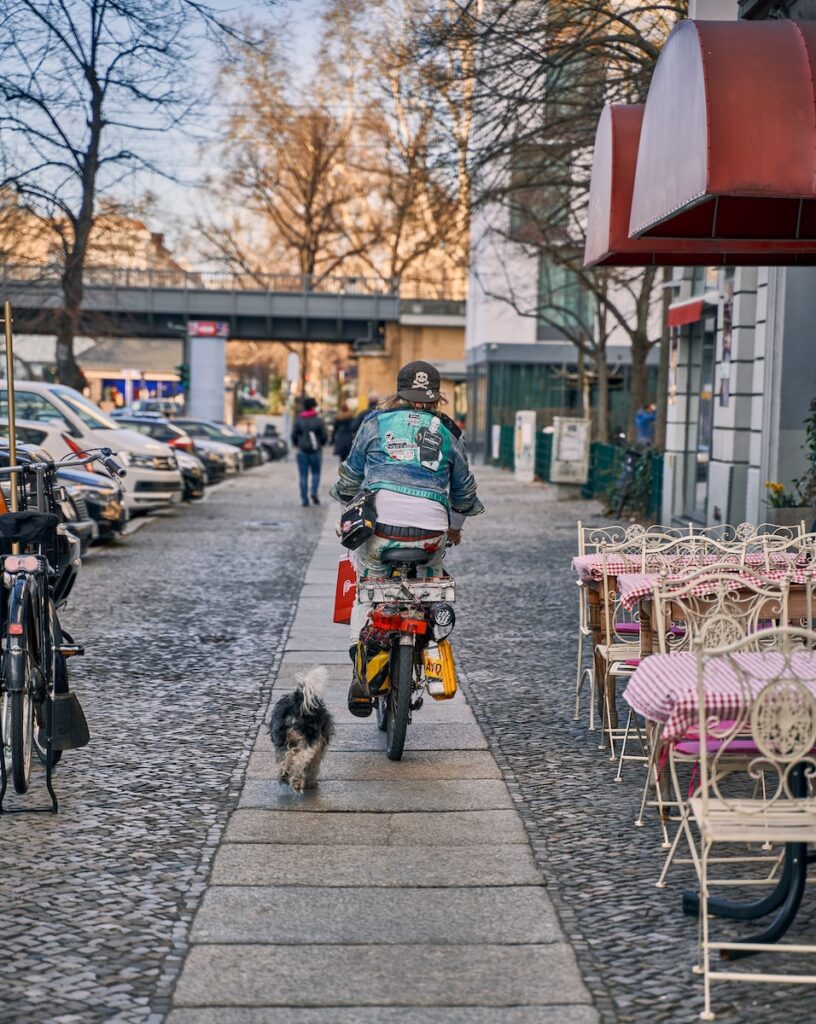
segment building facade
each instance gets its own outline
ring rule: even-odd
[[[703,524],[769,521],[775,516],[767,483],[781,483],[786,493],[795,493],[794,481],[804,475],[809,465],[805,424],[816,396],[816,362],[813,351],[813,326],[816,321],[816,268],[779,266],[675,270],[674,299],[669,312],[671,334],[667,434],[662,517],[664,522],[692,521]],[[743,17],[816,18],[816,4],[802,1],[788,4],[749,0],[701,0],[690,5],[690,17],[721,19]]]

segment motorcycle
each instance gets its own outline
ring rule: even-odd
[[[358,600],[369,606],[367,621],[360,634],[355,653],[355,669],[359,682],[374,701],[378,726],[387,736],[386,754],[390,760],[401,760],[411,715],[422,707],[425,694],[438,701],[452,699],[457,691],[455,667],[448,637],[455,626],[455,583],[448,574],[426,578],[418,578],[418,571],[432,556],[422,548],[403,548],[384,552],[381,558],[391,574],[386,578],[367,578],[358,583]]]

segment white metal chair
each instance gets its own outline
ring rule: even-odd
[[[816,842],[816,795],[813,784],[816,760],[816,632],[780,626],[767,631],[766,638],[775,648],[757,653],[751,635],[717,650],[697,650],[697,691],[701,784],[690,804],[700,835],[700,909],[699,962],[696,969],[704,977],[704,1008],[700,1019],[712,1021],[711,986],[714,981],[790,983],[816,983],[816,974],[792,974],[714,969],[712,954],[727,962],[755,953],[816,953],[816,945],[759,941],[741,942],[712,940],[710,865],[715,844],[772,842],[785,845],[797,868],[801,895],[807,858],[805,844]],[[749,796],[722,792],[722,760],[728,756],[729,743],[747,734],[756,749],[748,764],[749,777],[766,779],[770,784]],[[792,913],[796,913],[795,891]]]
[[[773,644],[767,624],[789,625],[789,578],[771,579],[747,567],[738,567],[728,562],[705,567],[678,580],[668,579],[665,573],[653,587],[653,607],[656,618],[659,649],[661,653],[688,651],[701,644],[709,649],[744,640],[748,649],[761,650]],[[646,787],[655,786],[655,804],[659,809],[664,827],[671,809],[679,811],[679,823],[656,885],[661,888],[665,886],[668,873],[677,856],[681,840],[686,839],[695,869],[699,871],[695,842],[690,828],[688,794],[681,783],[678,770],[681,765],[695,767],[699,761],[701,740],[695,734],[669,745],[666,752],[672,796],[670,801],[665,800],[661,791],[658,764],[661,751],[654,750]],[[727,756],[722,759],[722,767],[730,772],[738,770],[744,765],[746,747],[732,742]],[[762,854],[757,860],[772,861],[768,866],[773,870],[775,859]]]

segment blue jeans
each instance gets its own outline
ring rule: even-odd
[[[322,455],[320,451],[308,453],[298,451],[296,455],[297,466],[298,464],[301,499],[304,504],[308,503],[309,495],[313,497],[317,495],[319,486]],[[311,491],[309,488],[308,479],[311,471]]]

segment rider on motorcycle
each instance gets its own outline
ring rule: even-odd
[[[419,568],[429,577],[438,574],[448,540],[458,545],[465,518],[483,512],[459,427],[438,408],[445,402],[438,370],[426,361],[413,361],[399,369],[396,393],[382,401],[363,421],[347,459],[339,466],[339,479],[329,493],[344,504],[352,500],[362,488],[375,493],[376,525],[374,534],[353,553],[358,579],[389,575],[380,557],[385,550],[421,547],[432,554],[427,564]],[[371,713],[371,702],[355,679],[349,692],[349,709],[365,718]],[[352,635],[355,639],[366,620],[367,608],[356,602],[351,619]]]

